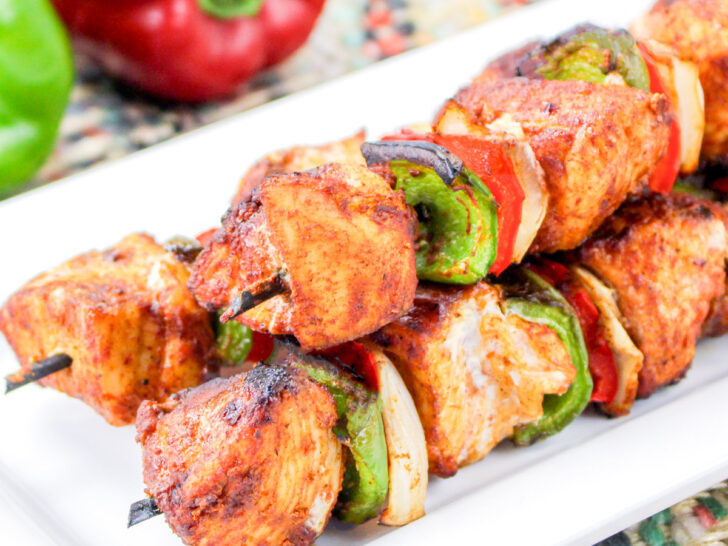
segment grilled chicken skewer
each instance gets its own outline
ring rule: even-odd
[[[481,459],[502,440],[511,436],[516,426],[534,421],[542,416],[544,394],[564,394],[573,382],[576,372],[566,348],[555,332],[546,326],[528,321],[505,310],[505,298],[500,288],[480,283],[467,288],[424,286],[418,290],[413,308],[404,316],[374,334],[370,337],[393,361],[413,396],[426,434],[431,473],[441,476],[452,476],[460,467]]]
[[[381,522],[399,526],[424,514],[424,495],[427,484],[427,464],[424,437],[411,400],[395,369],[381,353],[374,353],[379,393],[357,384],[351,375],[321,359],[306,356],[288,343],[276,342],[271,364],[261,364],[249,371],[226,380],[218,379],[176,395],[166,402],[145,402],[140,409],[137,426],[144,459],[144,476],[150,498],[132,506],[131,525],[162,512],[170,525],[186,543],[201,544],[278,543],[310,544],[321,532],[333,509],[347,521],[359,521],[381,512]],[[379,474],[385,478],[383,495],[377,492]],[[139,505],[145,509],[139,518]]]
[[[143,400],[164,400],[175,392],[202,383],[214,369],[214,338],[208,313],[198,305],[185,285],[190,275],[189,267],[147,235],[136,234],[127,237],[107,251],[85,253],[35,278],[12,296],[0,310],[0,328],[21,362],[23,374],[32,374],[37,371],[37,362],[61,353],[72,360],[72,364],[38,380],[41,385],[55,388],[88,404],[114,426],[133,424],[137,409]]]
[[[726,81],[726,71],[728,67],[728,6],[723,0],[658,0],[650,11],[633,24],[632,31],[638,38],[670,48],[681,60],[693,63],[697,66],[705,100],[705,127],[701,157],[708,162],[725,162],[728,158],[728,101],[725,95]]]
[[[628,202],[588,241],[576,253],[576,260],[613,288],[626,329],[644,356],[644,365],[639,372],[639,397],[646,397],[662,386],[676,381],[684,375],[693,357],[698,337],[712,305],[725,292],[726,230],[719,211],[711,203],[683,194],[675,194],[668,196],[655,196]]]
[[[274,278],[281,278],[287,290],[239,316],[239,321],[255,330],[294,335],[306,350],[326,348],[367,334],[400,315],[410,307],[417,282],[413,247],[414,217],[400,194],[393,192],[384,180],[364,167],[333,164],[303,173],[269,177],[261,187],[227,213],[220,228],[196,260],[190,286],[196,298],[209,310],[226,310],[223,320],[236,312],[234,303],[242,292],[257,293]]]
[[[307,378],[304,371],[276,366],[258,366],[250,372],[225,380],[217,379],[173,397],[167,402],[144,402],[139,411],[138,439],[143,449],[145,483],[150,494],[174,531],[187,544],[237,545],[244,542],[307,544],[322,532],[341,487],[343,473],[342,448],[333,431],[337,418],[335,402],[325,389]],[[189,427],[190,422],[200,423],[198,427]]]
[[[315,272],[323,272],[325,268],[319,267],[313,272],[302,269],[303,275],[296,279],[294,273],[303,265],[311,265],[291,251],[308,231],[302,218],[293,235],[278,225],[276,216],[301,214],[305,207],[295,201],[289,187],[303,188],[307,191],[313,188],[311,203],[320,204],[321,194],[330,193],[331,187],[346,188],[340,195],[359,198],[366,209],[368,196],[380,200],[389,198],[398,215],[385,232],[397,242],[411,243],[412,237],[412,217],[407,230],[407,210],[398,194],[385,191],[379,178],[360,167],[329,166],[310,173],[301,173],[288,176],[274,176],[262,182],[255,181],[251,174],[250,186],[245,189],[239,205],[228,215],[227,222],[206,250],[208,254],[198,262],[192,287],[209,310],[225,309],[228,319],[239,314],[242,322],[276,333],[296,335],[306,350],[325,348],[360,335],[370,333],[392,319],[397,319],[372,335],[367,343],[377,343],[392,357],[411,388],[426,431],[431,469],[443,475],[450,475],[460,466],[482,458],[499,441],[513,434],[517,437],[532,424],[554,417],[544,415],[543,401],[545,396],[565,397],[574,392],[576,383],[584,376],[584,355],[576,356],[573,343],[567,342],[556,330],[512,311],[508,304],[510,295],[506,288],[481,282],[463,290],[422,286],[413,306],[404,317],[396,318],[408,309],[407,297],[384,310],[378,309],[355,324],[352,332],[341,323],[325,324],[324,331],[316,332],[303,322],[303,309],[311,310],[314,292],[301,289],[300,279],[316,277]],[[622,212],[633,206],[645,217],[655,216],[646,226],[636,223],[615,249],[599,247],[600,235],[594,235],[575,255],[616,289],[615,305],[617,309],[611,318],[627,323],[627,329],[644,352],[644,365],[639,373],[639,392],[644,395],[680,375],[691,355],[690,346],[694,344],[700,325],[714,300],[722,294],[726,276],[720,276],[725,258],[725,228],[720,242],[721,221],[703,210],[713,211],[710,206],[685,202],[663,207],[643,202],[636,205],[630,201],[615,217],[618,224]],[[659,232],[669,240],[671,231],[684,224],[690,226],[699,235],[685,242],[684,253],[689,255],[691,262],[672,260],[661,274],[668,278],[682,266],[700,280],[700,289],[688,294],[695,312],[686,316],[688,334],[684,338],[685,353],[676,356],[668,371],[658,369],[655,344],[629,321],[630,312],[639,307],[639,295],[634,298],[628,282],[620,284],[619,275],[610,277],[612,270],[602,264],[626,259],[642,241]],[[593,98],[593,107],[609,101],[603,91],[606,87],[586,86],[572,82],[554,86],[518,80],[505,80],[481,89],[477,83],[460,93],[455,102],[449,103],[436,122],[435,132],[445,136],[462,136],[458,131],[466,131],[470,136],[504,142],[504,149],[517,147],[524,152],[524,163],[528,163],[528,148],[522,144],[528,139],[548,177],[548,158],[562,149],[553,142],[543,144],[549,153],[538,153],[536,133],[538,129],[526,127],[538,113],[529,107],[527,99],[513,107],[508,105],[513,97],[499,95],[499,87],[522,85],[541,98],[564,99],[564,108],[574,103],[585,111],[589,108],[568,95],[573,90]],[[168,429],[161,427],[162,433],[150,441],[151,466],[155,469],[161,466],[175,465],[182,455],[175,452],[178,442],[200,449],[224,468],[238,460],[239,452],[226,460],[227,452],[218,460],[201,440],[179,425],[198,410],[204,418],[201,422],[212,423],[214,415],[210,412],[219,409],[217,402],[230,401],[224,408],[242,406],[253,411],[278,402],[277,380],[265,383],[265,387],[256,397],[246,390],[248,398],[237,397],[247,378],[263,371],[212,386],[186,392],[175,401],[153,403],[154,430],[166,418],[159,416],[169,411]],[[619,180],[618,198],[612,195],[612,189],[593,192],[598,195],[591,210],[599,211],[587,228],[579,227],[582,238],[595,230],[604,207],[615,209],[627,194],[637,192],[649,173],[649,165],[658,161],[660,144],[664,147],[665,127],[669,125],[669,116],[663,114],[659,96],[648,95],[649,100],[639,99],[654,118],[645,120],[642,106],[631,114],[644,125],[642,134],[652,138],[652,148],[642,150],[634,162],[630,164],[625,180]],[[218,508],[235,505],[235,492],[231,485],[231,498],[223,496],[211,505],[209,522],[195,516],[189,523],[189,505],[179,507],[160,501],[160,507],[183,533],[191,533],[188,540],[198,543],[220,543],[221,538],[215,534],[217,525],[223,525]],[[306,525],[301,535],[300,521],[276,527],[273,532],[283,532],[288,540],[308,542],[320,531],[315,517],[312,525]],[[460,423],[453,415],[440,412],[442,404],[425,399],[430,395],[446,397],[453,388],[457,389],[456,401],[466,408]],[[620,135],[608,134],[604,136],[588,118],[583,125],[580,119],[576,124],[579,128],[574,134],[596,132],[607,140],[614,139],[622,144],[617,149],[625,149],[631,144],[638,146],[650,138],[622,141]],[[572,248],[577,239],[553,243],[558,237],[542,236],[548,243],[540,243],[537,235],[533,249],[550,250]],[[574,275],[591,288],[593,294],[599,294],[601,281],[587,270],[574,269]],[[630,101],[625,98],[631,93],[613,92],[617,97],[606,109],[606,114],[612,114]],[[319,260],[323,265],[323,257],[332,257],[332,249],[343,250],[344,245],[327,243],[321,250]],[[335,306],[327,310],[320,304],[311,315],[328,319],[335,312],[341,312]],[[239,249],[248,244],[243,233],[269,243],[255,248]],[[297,393],[301,387],[296,381],[285,380],[281,392]],[[309,522],[317,497],[313,501],[309,498],[301,510],[295,510],[296,514],[308,514]],[[345,226],[336,222],[335,211],[326,226],[342,230],[332,238],[347,233]],[[410,266],[400,280],[401,285],[412,286],[409,300],[415,298],[412,294],[414,284],[406,282],[414,268]],[[555,211],[561,197],[551,185],[549,197]],[[631,389],[625,380],[621,402],[629,404]],[[165,483],[152,497],[164,499],[169,484]],[[188,474],[206,481],[206,468]],[[229,434],[214,430],[213,422],[210,431],[215,438],[227,438]],[[249,421],[241,434],[246,434],[261,423]],[[492,397],[494,389],[502,393],[510,390],[511,397]],[[256,532],[269,522],[263,519],[252,525]],[[508,112],[508,116],[489,116],[492,109]],[[421,374],[423,365],[431,366],[432,377]],[[244,529],[235,539],[251,536],[251,529]],[[150,437],[140,427],[140,439],[145,444]],[[235,447],[243,453],[250,448],[238,441]],[[498,347],[487,346],[487,342],[494,339],[503,343]],[[640,365],[625,363],[625,369],[638,370]],[[246,474],[247,469],[235,467],[234,475]],[[254,511],[241,517],[259,518],[261,514]],[[281,430],[275,428],[264,436],[269,439]],[[503,370],[518,370],[518,380]],[[301,415],[287,427],[306,421]],[[513,124],[524,111],[523,125]],[[266,453],[259,445],[253,450],[256,455]],[[543,428],[539,428],[536,435],[552,433]],[[334,288],[341,288],[340,279],[334,278]],[[601,313],[607,315],[608,306],[599,306]],[[171,445],[164,444],[170,436],[176,438]],[[612,234],[607,236],[612,243],[619,236]],[[386,363],[386,358],[380,351],[378,360]],[[255,457],[242,457],[248,462],[255,463]],[[416,510],[401,518],[405,523]],[[521,347],[517,341],[528,338],[528,342]],[[361,291],[364,295],[377,292],[373,289]],[[696,272],[690,269],[690,263],[702,270]],[[706,250],[715,260],[705,260]],[[525,441],[531,441],[537,436],[528,434]],[[163,458],[166,449],[171,454],[168,460]],[[330,503],[325,512],[324,523],[331,508]],[[371,245],[361,245],[364,250],[373,250]],[[393,271],[397,269],[392,261],[387,263]],[[186,484],[189,476],[178,475]],[[456,433],[461,424],[465,427],[461,434]],[[336,153],[350,154],[349,148]],[[418,352],[429,355],[424,361]],[[282,367],[286,374],[292,372],[288,367]],[[148,480],[153,482],[158,476],[153,474]],[[331,300],[336,301],[337,293],[335,289]],[[292,408],[301,409],[301,405],[293,403]],[[559,155],[562,166],[568,163]],[[352,294],[344,294],[344,303]],[[139,424],[145,428],[151,420]],[[219,490],[213,478],[213,490]],[[345,262],[351,261],[351,257],[343,256]],[[262,425],[271,423],[266,417]],[[449,355],[444,354],[443,349],[449,349]],[[176,481],[171,487],[181,487]],[[580,172],[588,180],[588,173]],[[266,464],[265,469],[276,470]],[[245,275],[254,275],[252,281]],[[162,460],[153,460],[161,454]],[[453,109],[456,122],[453,126]],[[496,426],[492,423],[501,417]],[[463,332],[472,333],[467,338]],[[667,301],[669,308],[674,301]],[[526,97],[525,89],[520,95]],[[525,384],[518,384],[525,378]],[[575,414],[571,411],[569,419]]]

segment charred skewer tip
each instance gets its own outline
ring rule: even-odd
[[[153,498],[145,498],[131,504],[128,517],[128,528],[156,516],[163,514]]]
[[[6,383],[6,394],[20,387],[43,378],[71,366],[72,362],[71,357],[64,353],[60,353],[33,363],[29,372],[25,373],[18,372],[5,377]]]
[[[286,289],[280,274],[275,277],[260,285],[255,292],[249,291],[242,291],[235,299],[230,306],[220,318],[221,322],[226,322],[233,319],[269,299],[286,291]]]

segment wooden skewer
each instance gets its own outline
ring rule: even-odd
[[[5,377],[6,383],[6,394],[20,387],[43,378],[71,366],[72,362],[71,357],[64,353],[60,353],[31,364],[31,371],[26,373],[18,372]]]
[[[275,296],[285,292],[286,288],[279,274],[270,280],[260,284],[254,292],[248,291],[242,291],[235,299],[227,310],[220,317],[221,322],[226,322],[233,319],[256,306]]]
[[[157,505],[155,500],[152,498],[145,498],[145,499],[132,503],[130,507],[128,519],[128,528],[156,516],[162,514],[162,512]]]

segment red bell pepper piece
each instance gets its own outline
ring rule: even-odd
[[[144,91],[166,99],[186,101],[201,101],[228,96],[243,82],[264,68],[283,60],[301,46],[308,37],[323,6],[324,0],[53,0],[58,12],[79,44],[111,74]]]
[[[488,272],[497,275],[504,271],[512,262],[515,243],[521,221],[523,203],[525,194],[511,162],[502,148],[497,144],[466,135],[444,135],[437,133],[420,134],[405,128],[398,133],[384,137],[382,140],[423,140],[433,142],[445,148],[456,156],[479,177],[485,186],[490,190],[498,205],[497,217],[498,223],[498,245],[496,258]]]
[[[373,353],[359,342],[351,341],[314,353],[328,358],[337,360],[342,363],[357,375],[363,379],[367,386],[378,392],[378,378],[376,368],[376,362]]]
[[[710,185],[711,188],[719,192],[728,193],[728,177],[722,177],[713,181]]]
[[[673,119],[670,125],[670,132],[667,150],[655,167],[649,179],[649,186],[652,191],[665,194],[670,193],[679,173],[681,162],[680,129],[674,109],[674,105],[671,104]],[[669,100],[670,96],[666,92],[666,90],[658,71],[654,60],[646,48],[642,43],[638,43],[643,59],[646,64],[650,78],[650,92],[664,94]]]
[[[618,388],[618,375],[613,353],[607,343],[599,320],[600,316],[597,308],[584,288],[573,279],[569,270],[561,264],[548,260],[540,259],[536,262],[529,263],[525,266],[534,271],[562,293],[577,315],[586,343],[589,359],[589,368],[594,384],[590,401],[595,402],[608,403],[613,401],[616,396]]]
[[[252,343],[250,351],[246,357],[246,361],[253,362],[259,362],[267,360],[274,348],[274,339],[272,335],[255,331],[252,331]]]
[[[200,245],[204,247],[211,239],[217,230],[217,228],[211,228],[197,235],[196,239]]]

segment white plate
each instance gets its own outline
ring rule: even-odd
[[[373,136],[409,122],[429,119],[441,103],[495,55],[539,35],[551,35],[586,19],[606,25],[625,25],[649,7],[648,0],[613,0],[609,2],[555,0],[543,2],[443,42],[397,57],[333,82],[262,107],[0,204],[0,301],[35,274],[89,248],[106,248],[130,231],[145,230],[162,239],[175,234],[194,234],[217,224],[242,172],[261,154],[293,144],[322,142],[346,136],[365,125]],[[728,361],[728,339],[702,341],[688,379],[636,404],[631,417],[614,421],[588,414],[558,436],[524,450],[503,446],[482,462],[461,471],[455,478],[430,483],[426,517],[397,531],[370,524],[351,530],[333,522],[318,544],[375,541],[379,544],[545,544],[594,542],[728,476]],[[140,455],[132,427],[113,429],[83,404],[54,391],[31,386],[0,400],[0,544],[123,545],[179,545],[161,517],[127,531],[125,524],[129,503],[143,497]],[[0,374],[11,372],[18,366],[6,344],[0,340]]]

